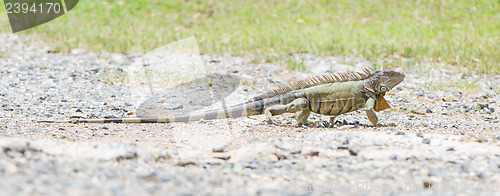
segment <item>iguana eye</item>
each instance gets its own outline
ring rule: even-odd
[[[381,86],[380,89],[381,92],[385,92],[389,89],[385,86]]]

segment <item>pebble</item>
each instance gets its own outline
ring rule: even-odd
[[[225,144],[223,145],[217,146],[212,149],[212,153],[213,152],[219,153],[226,152],[226,147],[229,145]]]
[[[350,155],[355,156],[357,156],[361,149],[360,147],[354,146],[350,146],[348,149],[348,150],[350,154]]]
[[[487,176],[486,172],[482,171],[478,172],[476,176],[481,179],[486,178],[484,177],[488,177]]]
[[[230,156],[216,156],[213,158],[224,160],[228,160],[232,157]]]
[[[423,183],[423,187],[427,189],[431,189],[433,185],[433,183],[429,181],[424,181]]]
[[[426,144],[430,144],[431,140],[428,138],[423,138],[422,141],[422,143]]]
[[[276,152],[275,154],[278,159],[278,160],[282,160],[287,158],[286,154],[280,151]]]
[[[483,142],[487,142],[488,140],[487,136],[483,134],[479,134],[481,135],[477,135],[476,138],[476,142],[483,143]]]
[[[487,108],[489,108],[489,104],[485,103],[477,103],[478,109],[481,110]]]
[[[348,145],[341,145],[336,148],[340,150],[344,150],[348,149]]]

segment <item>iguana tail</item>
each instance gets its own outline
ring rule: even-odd
[[[126,118],[104,119],[75,119],[63,121],[37,121],[43,123],[161,123],[182,122],[186,122],[204,120],[231,118],[250,116],[263,114],[265,108],[270,105],[278,104],[284,100],[282,99],[271,98],[238,105],[232,106],[228,108],[219,109],[189,114],[175,116],[155,117],[148,117]]]

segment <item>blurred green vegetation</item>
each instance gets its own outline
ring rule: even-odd
[[[174,41],[194,35],[198,40],[201,52],[205,54],[226,54],[233,55],[262,54],[284,54],[304,52],[327,56],[355,55],[369,59],[382,65],[376,66],[412,66],[422,62],[441,63],[459,67],[466,67],[471,71],[489,74],[500,74],[500,1],[465,0],[461,1],[443,0],[420,0],[408,1],[390,0],[356,1],[346,0],[329,1],[325,0],[281,1],[258,0],[250,1],[212,0],[178,0],[124,1],[102,0],[84,0],[67,14],[51,22],[23,32],[54,43],[57,51],[67,51],[73,48],[83,48],[98,52],[145,52]],[[0,31],[6,32],[10,31],[4,9],[0,9]]]

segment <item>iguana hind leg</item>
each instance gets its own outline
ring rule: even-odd
[[[303,124],[307,123],[307,119],[311,111],[309,109],[309,103],[307,99],[303,98],[299,98],[285,105],[274,105],[269,107],[265,109],[264,113],[268,121],[273,124],[278,125],[273,119],[272,116],[279,115],[285,113],[294,113],[300,111],[301,111],[297,119],[298,124]]]

